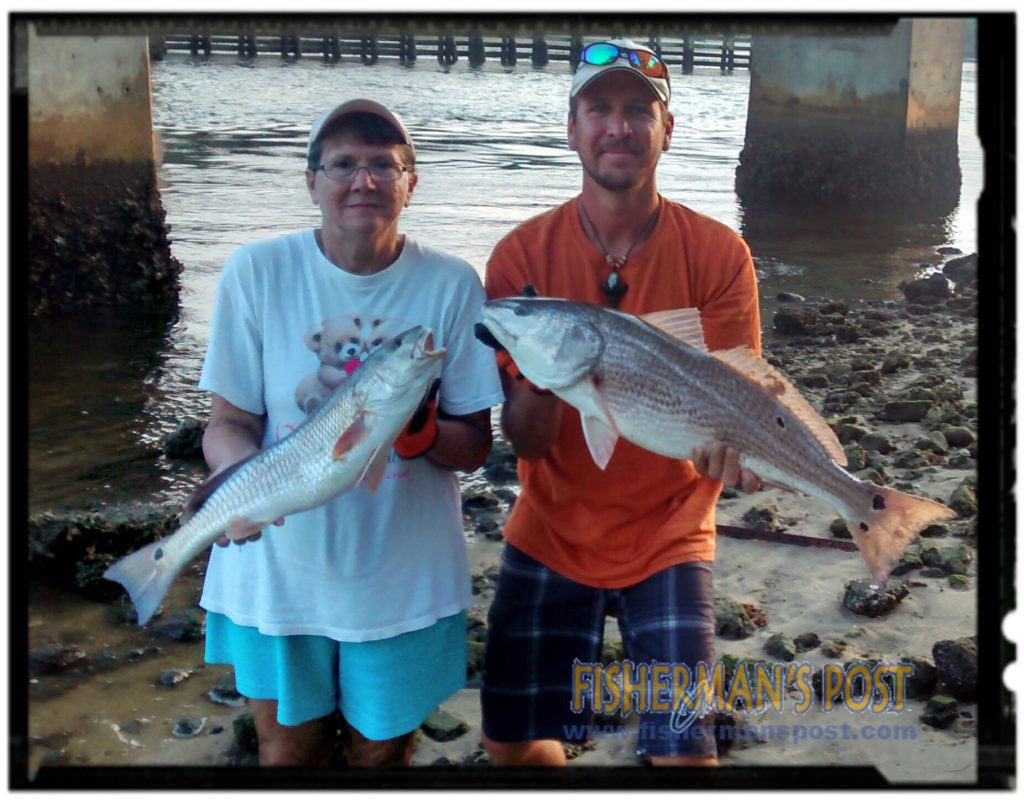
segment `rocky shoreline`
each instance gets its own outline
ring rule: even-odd
[[[851,472],[862,478],[941,501],[955,509],[958,518],[926,529],[907,553],[886,590],[864,581],[859,554],[720,537],[716,567],[718,658],[729,667],[747,659],[875,664],[900,659],[914,663],[913,712],[899,716],[929,734],[918,743],[921,765],[937,757],[927,750],[973,743],[978,659],[974,620],[977,428],[977,258],[972,255],[948,261],[941,272],[903,285],[903,300],[852,303],[780,293],[763,355],[790,378],[833,427],[845,448]],[[189,709],[151,744],[178,743],[173,757],[182,765],[254,763],[252,723],[228,673],[201,663],[204,620],[197,604],[205,558],[198,560],[147,630],[136,629],[127,597],[100,576],[110,561],[175,528],[176,509],[135,504],[109,509],[35,515],[28,523],[31,577],[61,586],[109,608],[105,624],[120,635],[121,649],[86,650],[61,636],[59,628],[33,635],[29,657],[31,702],[53,702],[72,688],[116,675],[126,666],[148,661],[153,685],[172,690],[199,682],[219,715],[197,716]],[[486,612],[494,591],[504,522],[519,490],[512,451],[500,440],[462,500],[475,603],[468,616],[469,688],[450,700],[423,726],[415,764],[480,766],[488,761],[479,746],[479,715],[474,709],[487,630]],[[719,522],[774,532],[790,531],[832,542],[849,537],[831,513],[792,495],[767,490],[749,496],[727,488],[720,503]],[[723,763],[848,762],[850,751],[821,746],[815,753],[756,740],[737,743],[722,739]],[[50,733],[32,720],[29,727],[37,766],[78,764],[70,723]],[[566,748],[575,765],[637,764],[628,736]],[[164,451],[177,459],[194,458],[203,423],[187,420]],[[145,716],[112,722],[119,739],[140,742],[148,725]],[[167,644],[192,644],[192,666],[167,664],[160,654]],[[623,658],[622,645],[611,627],[603,656],[609,661]],[[154,754],[141,747],[115,763],[146,763]],[[627,732],[636,721],[616,721]],[[754,716],[735,713],[740,724]]]

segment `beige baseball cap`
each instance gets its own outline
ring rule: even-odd
[[[346,101],[328,109],[319,115],[314,122],[310,130],[307,147],[307,155],[325,127],[333,121],[344,115],[361,112],[373,114],[383,119],[394,127],[401,137],[403,144],[414,147],[412,139],[400,117],[378,102],[368,99],[358,98]]]
[[[570,92],[570,97],[575,97],[596,78],[613,70],[627,71],[643,79],[654,94],[665,104],[669,103],[671,92],[667,72],[665,78],[657,78],[647,75],[631,64],[627,57],[620,56],[607,64],[597,65],[587,63],[581,60],[573,76]],[[605,42],[625,50],[639,50],[647,52],[653,52],[650,47],[645,46],[628,39],[612,39]],[[602,43],[595,42],[587,47]]]

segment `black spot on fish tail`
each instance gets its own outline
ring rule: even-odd
[[[779,426],[784,428],[785,426],[784,419],[783,421],[782,417],[777,417],[776,421]]]
[[[860,528],[862,532],[868,532],[869,528],[868,524],[862,521],[861,523],[860,521],[859,528]]]
[[[883,496],[879,494],[876,494],[873,499],[873,509],[877,510],[881,510],[886,508],[885,500]]]
[[[163,558],[164,554],[161,548],[157,548],[153,554],[154,560],[159,560]]]

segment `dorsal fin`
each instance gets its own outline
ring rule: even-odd
[[[695,349],[706,353],[708,350],[704,340],[703,331],[699,308],[680,308],[639,315],[640,319],[670,336],[680,340]]]
[[[781,373],[760,357],[749,346],[738,346],[731,349],[712,352],[711,355],[739,372],[758,385],[782,404],[805,425],[834,461],[844,467],[847,463],[845,452],[836,435],[821,416]]]
[[[203,505],[219,488],[245,464],[261,452],[257,451],[217,474],[208,478],[188,497],[184,503],[180,519],[182,525],[192,518]]]

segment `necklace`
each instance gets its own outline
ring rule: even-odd
[[[631,253],[652,227],[657,218],[659,209],[655,209],[647,219],[636,237],[623,256],[615,257],[608,251],[600,237],[581,200],[578,205],[583,217],[604,255],[605,261],[611,268],[611,272],[607,280],[599,286],[605,294],[609,303],[613,308],[617,308],[619,303],[629,286],[619,275],[618,271],[622,269]]]

